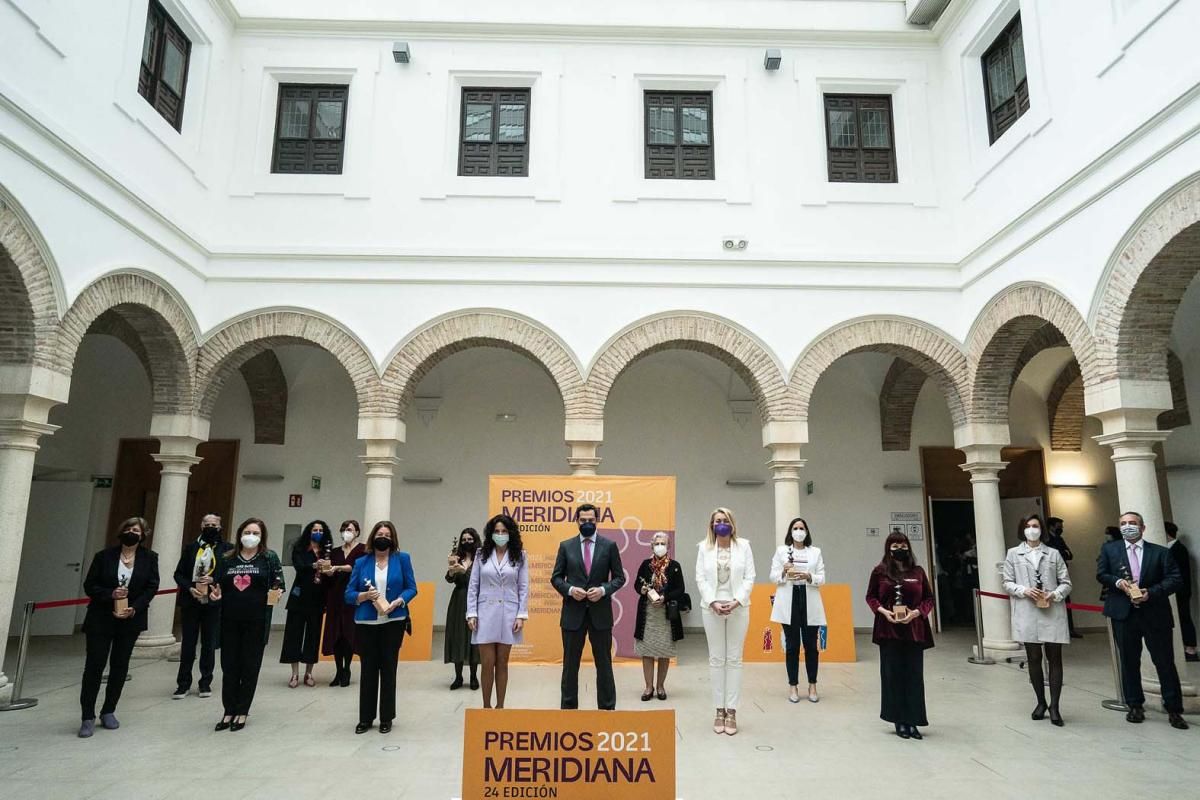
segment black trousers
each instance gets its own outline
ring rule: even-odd
[[[1143,638],[1156,670],[1164,705],[1168,712],[1183,713],[1181,684],[1174,661],[1173,644],[1173,629],[1169,627],[1150,627],[1144,623],[1145,616],[1135,609],[1126,620],[1113,620],[1114,634],[1120,658],[1123,689],[1126,704],[1132,706],[1144,706],[1145,696],[1141,682],[1141,659]]]
[[[287,608],[280,663],[303,663],[309,665],[315,664],[319,659],[321,628],[324,609],[322,605],[314,608]]]
[[[361,663],[360,695],[359,700],[359,723],[369,725],[374,721],[377,708],[380,721],[390,723],[395,717],[397,660],[404,636],[405,623],[402,619],[391,622],[371,625],[362,623],[355,628],[356,643]]]
[[[785,662],[789,685],[794,686],[799,684],[799,651],[802,644],[805,652],[805,664],[808,683],[816,685],[819,661],[818,636],[820,626],[804,624],[796,621],[807,619],[807,610],[806,587],[797,585],[792,592],[791,615],[792,623],[782,626],[785,636]]]
[[[177,675],[177,689],[186,691],[190,688],[192,681],[192,670],[196,657],[197,644],[199,644],[199,665],[200,669],[199,690],[210,690],[214,671],[216,651],[219,642],[220,628],[220,606],[202,605],[182,608],[180,612],[182,631],[179,668]]]
[[[221,633],[222,698],[225,716],[248,716],[256,689],[266,643],[267,619],[264,615],[261,619],[245,620],[221,619]]]
[[[1197,648],[1197,637],[1196,630],[1191,613],[1191,595],[1177,594],[1175,595],[1182,640],[1185,647],[1190,648]]]
[[[927,725],[923,675],[923,650],[921,646],[912,642],[894,641],[884,641],[879,644],[881,684],[881,719],[894,723],[921,726]]]
[[[593,627],[589,616],[585,615],[583,625],[577,630],[562,630],[564,657],[561,684],[561,709],[578,709],[578,676],[585,640],[590,640],[597,673],[597,707],[602,710],[614,710],[616,706],[616,690],[611,658],[612,629],[599,630]]]
[[[117,625],[106,629],[88,631],[86,635],[86,653],[80,700],[82,720],[96,719],[95,707],[106,661],[110,669],[104,701],[100,714],[114,713],[124,687],[134,644],[140,633],[131,626]]]

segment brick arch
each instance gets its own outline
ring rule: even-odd
[[[1072,359],[1062,370],[1049,391],[1046,402],[1051,451],[1081,451],[1085,413],[1084,404],[1084,384],[1081,369],[1077,360]]]
[[[920,369],[933,380],[945,397],[954,425],[966,422],[965,390],[968,363],[959,345],[943,333],[921,322],[904,318],[885,317],[854,320],[834,328],[823,334],[806,349],[794,367],[790,383],[802,418],[808,417],[812,394],[821,375],[839,358],[858,352],[875,352],[897,357]]]
[[[1159,430],[1169,430],[1190,425],[1190,414],[1185,376],[1182,362],[1175,352],[1168,350],[1167,357],[1168,377],[1170,385],[1172,400],[1172,409],[1162,412],[1157,419]]]
[[[354,386],[360,415],[384,415],[391,412],[375,365],[362,343],[329,319],[307,311],[291,310],[263,310],[227,323],[208,336],[200,349],[197,367],[197,401],[195,411],[200,416],[210,418],[220,393],[227,380],[247,362],[264,351],[285,344],[308,344],[326,350],[344,367]]]
[[[62,319],[49,367],[65,374],[71,374],[78,349],[84,335],[94,332],[125,337],[133,336],[141,346],[133,350],[147,367],[152,389],[154,414],[185,413],[192,405],[197,348],[195,330],[191,317],[180,299],[163,285],[143,274],[134,272],[120,272],[107,275],[85,287]]]
[[[583,377],[575,357],[558,337],[537,323],[506,312],[483,309],[456,313],[429,323],[410,335],[396,350],[386,365],[383,381],[398,404],[394,412],[405,419],[418,384],[434,367],[453,354],[475,347],[498,347],[522,354],[540,365],[549,375],[558,389],[568,418],[579,416],[585,405]]]
[[[703,353],[719,360],[735,371],[755,393],[761,418],[764,422],[798,419],[798,411],[790,396],[779,364],[766,347],[750,334],[731,322],[715,316],[696,312],[677,312],[635,322],[619,333],[601,349],[588,372],[586,418],[602,418],[611,388],[619,376],[635,362],[656,352],[677,349]]]
[[[1166,355],[1175,314],[1184,293],[1195,276],[1200,273],[1200,173],[1175,187],[1154,205],[1130,230],[1110,262],[1093,304],[1093,317],[1099,351],[1098,370],[1100,379],[1170,380]]]
[[[259,444],[285,445],[288,387],[285,374],[274,350],[268,349],[261,352],[242,363],[239,369],[246,383],[250,396],[254,427],[254,443]]]
[[[1062,341],[1072,348],[1078,362],[1084,386],[1092,385],[1096,380],[1096,345],[1086,322],[1069,300],[1052,288],[1039,284],[1022,284],[1007,288],[991,300],[977,318],[968,337],[967,348],[971,370],[970,414],[973,421],[1007,424],[1009,401],[1014,379],[1020,368],[1039,351]],[[1046,331],[1048,323],[1055,331]]]
[[[881,445],[883,451],[908,451],[911,446],[912,421],[919,396],[928,376],[922,369],[902,358],[894,358],[882,385],[879,398]]]
[[[57,273],[48,252],[20,207],[0,188],[0,330],[5,333],[0,345],[0,364],[32,364],[51,368],[53,346],[60,311]]]

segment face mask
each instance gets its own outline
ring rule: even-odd
[[[507,547],[510,537],[508,533],[493,533],[492,540],[496,547]]]
[[[1140,537],[1140,530],[1139,526],[1132,524],[1125,524],[1120,527],[1120,531],[1123,538],[1128,541],[1134,541]]]
[[[731,535],[733,529],[729,523],[716,523],[713,527],[714,534],[723,537]]]
[[[909,549],[898,549],[896,550],[892,550],[892,556],[899,561],[907,561],[911,555]]]
[[[316,543],[320,543],[324,535],[322,531],[312,531],[310,535],[311,541]]]
[[[247,533],[242,535],[240,539],[242,546],[247,549],[252,549],[257,548],[261,540],[260,535]]]
[[[132,531],[126,531],[120,534],[119,538],[122,544],[128,547],[133,547],[139,544],[141,540],[141,536],[138,532]]]
[[[389,550],[391,546],[391,542],[390,539],[377,537],[374,541],[373,546],[375,550],[380,552]]]
[[[799,529],[791,530],[791,536],[794,544],[798,545],[803,543],[803,542],[806,537],[806,531]]]
[[[1040,540],[1041,536],[1041,528],[1030,526],[1024,529],[1024,535],[1027,540],[1031,542],[1036,542]]]
[[[582,536],[587,537],[594,535],[596,528],[596,523],[589,521],[579,523],[579,530]]]
[[[345,543],[349,543],[354,541],[357,537],[357,532],[353,530],[348,529],[342,532],[342,537]]]
[[[213,526],[209,525],[202,528],[201,535],[203,541],[210,543],[215,543],[220,539],[221,529],[219,526]]]
[[[653,546],[653,551],[654,555],[660,558],[667,556],[668,549],[667,545],[663,544],[657,544]]]

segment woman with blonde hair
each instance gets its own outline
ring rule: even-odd
[[[749,626],[749,612],[750,598],[756,576],[753,556],[749,542],[738,537],[734,514],[727,508],[719,507],[711,513],[706,538],[699,543],[695,577],[701,600],[702,618],[708,645],[712,694],[716,711],[713,727],[714,733],[737,734],[736,710],[739,702],[742,675],[742,656],[744,640]]]

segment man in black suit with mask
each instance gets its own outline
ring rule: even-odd
[[[1180,679],[1174,662],[1173,643],[1174,622],[1168,598],[1180,588],[1180,572],[1168,549],[1144,540],[1145,523],[1140,513],[1127,511],[1119,520],[1122,540],[1106,542],[1102,547],[1097,563],[1097,580],[1108,589],[1104,604],[1104,615],[1112,620],[1114,635],[1119,652],[1125,701],[1129,708],[1126,718],[1131,723],[1143,723],[1145,697],[1141,682],[1142,643],[1144,639],[1157,673],[1162,697],[1171,726],[1185,731],[1188,727],[1182,716],[1183,706]]]
[[[578,674],[585,639],[590,639],[597,672],[597,703],[600,710],[613,710],[616,706],[616,691],[611,658],[612,630],[614,623],[611,596],[625,584],[626,580],[617,544],[596,534],[598,511],[591,503],[578,506],[575,516],[580,535],[560,543],[551,579],[552,585],[564,598],[560,621],[564,650],[560,708],[565,709],[578,709]]]

